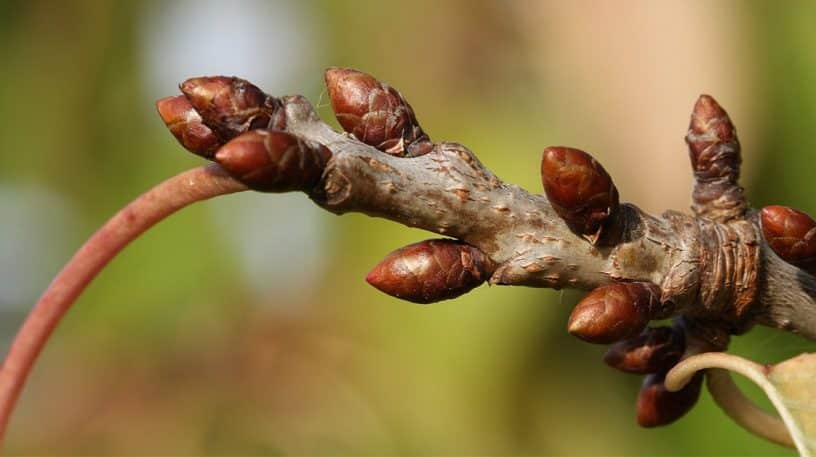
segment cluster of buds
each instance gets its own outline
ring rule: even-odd
[[[575,306],[568,321],[568,332],[590,343],[601,344],[615,343],[605,355],[605,362],[612,367],[628,373],[646,375],[636,403],[636,419],[641,426],[650,427],[665,425],[675,421],[691,409],[699,397],[703,378],[699,376],[678,392],[667,392],[663,383],[664,376],[682,357],[686,350],[685,333],[682,324],[671,327],[647,328],[649,321],[670,317],[674,309],[670,302],[661,302],[661,291],[657,285],[646,282],[615,282],[595,288]],[[549,147],[544,150],[541,165],[541,175],[544,190],[554,210],[576,234],[584,237],[593,245],[609,245],[617,243],[621,228],[619,195],[611,177],[592,156],[580,150],[566,147]]]
[[[297,190],[310,191],[319,183],[331,153],[324,145],[314,144],[285,131],[286,123],[280,100],[266,94],[254,85],[240,78],[216,76],[192,78],[179,85],[183,95],[161,99],[157,103],[158,112],[171,132],[185,148],[196,154],[215,161],[235,178],[254,190],[276,192]],[[432,151],[434,145],[420,126],[410,105],[397,90],[367,74],[347,68],[329,68],[324,74],[329,96],[338,121],[345,131],[358,140],[390,155],[406,158],[421,156]],[[393,251],[370,272],[366,279],[371,285],[388,294],[416,303],[428,303],[457,297],[485,282],[494,268],[489,258],[477,248],[456,240],[428,240]]]
[[[187,79],[180,86],[183,95],[164,98],[157,102],[158,112],[170,131],[185,148],[194,153],[218,163],[235,178],[255,190],[269,192],[283,192],[295,190],[310,191],[317,185],[331,154],[323,145],[311,143],[284,131],[285,119],[280,100],[266,94],[248,81],[234,77],[214,76]]]
[[[159,114],[178,141],[190,151],[218,163],[231,175],[253,189],[272,192],[296,190],[311,191],[319,184],[332,153],[326,148],[287,132],[281,100],[267,95],[247,81],[232,77],[204,77],[189,79],[180,85],[183,95],[161,99],[157,104]],[[672,327],[646,327],[651,320],[668,318],[674,311],[672,303],[661,301],[661,288],[649,282],[616,282],[596,288],[575,306],[568,323],[569,333],[595,344],[614,344],[604,357],[607,365],[622,371],[646,376],[637,400],[637,422],[645,427],[669,424],[687,413],[698,399],[702,382],[700,374],[678,392],[667,392],[663,382],[667,372],[685,356],[703,350],[688,342],[695,324],[680,317]],[[407,159],[433,153],[434,145],[419,124],[411,106],[397,90],[367,74],[352,69],[330,68],[324,73],[329,96],[339,124],[350,136],[387,154]],[[397,298],[419,303],[430,303],[460,296],[486,281],[497,266],[478,248],[458,240],[426,240],[392,252],[370,272],[365,280],[378,289]],[[551,146],[542,153],[541,172],[543,188],[554,210],[577,235],[584,237],[593,248],[617,244],[623,229],[618,192],[610,176],[592,156],[577,149]],[[726,112],[710,96],[702,95],[695,105],[686,139],[695,179],[692,208],[697,215],[723,224],[746,218],[747,204],[739,184],[740,148],[734,127]],[[773,205],[760,212],[761,228],[766,242],[779,257],[815,275],[816,271],[816,221],[800,211]]]
[[[687,347],[688,321],[680,318],[673,327],[646,328],[649,321],[668,317],[673,310],[669,303],[660,303],[660,288],[654,284],[638,282],[618,282],[596,288],[577,304],[569,319],[568,332],[586,341],[599,344],[615,343],[605,355],[606,364],[625,372],[646,375],[636,405],[638,423],[645,427],[665,425],[678,419],[691,409],[698,399],[702,383],[702,375],[697,375],[682,389],[676,392],[666,390],[663,381],[667,372],[684,357],[700,351],[699,347]],[[686,139],[695,179],[692,208],[697,215],[724,224],[745,218],[748,206],[738,182],[741,157],[736,130],[724,109],[711,96],[703,95],[695,103]],[[597,161],[584,151],[563,147],[550,147],[544,151],[541,168],[544,190],[555,211],[573,231],[596,245],[617,243],[619,205],[618,194],[609,175]],[[760,212],[761,227],[765,240],[774,252],[784,260],[812,274],[816,274],[816,221],[800,211],[780,206],[768,206]]]

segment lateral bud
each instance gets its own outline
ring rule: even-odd
[[[544,150],[541,165],[541,173],[544,190],[553,208],[572,230],[588,239],[593,244],[598,243],[603,233],[614,225],[619,211],[619,197],[618,192],[610,176],[600,164],[588,154],[580,150],[566,147],[549,147]]]
[[[156,103],[157,110],[163,121],[173,135],[183,147],[193,153],[211,160],[216,150],[220,147],[221,143],[210,128],[206,126],[198,113],[184,95],[161,98]]]
[[[325,79],[331,104],[337,119],[343,129],[352,134],[360,141],[389,154],[401,157],[415,157],[431,152],[432,144],[420,126],[411,107],[398,91],[370,75],[353,69],[332,67],[326,70]]]
[[[619,341],[641,332],[652,319],[667,317],[671,309],[660,302],[660,290],[658,286],[645,282],[617,282],[597,287],[586,296],[574,307],[568,322],[568,332],[590,343],[607,344]]]
[[[283,128],[284,120],[280,101],[274,97],[268,96],[256,86],[241,78],[221,76],[192,77],[180,84],[180,89],[203,119],[204,123],[209,126],[223,143],[247,131],[264,128]]]
[[[604,358],[605,363],[611,367],[626,372],[640,374],[646,374],[667,371],[679,361],[685,350],[685,340],[683,332],[671,327],[657,327],[644,329],[639,335],[619,342],[612,346],[607,352]]]
[[[483,283],[489,276],[492,270],[492,262],[482,251],[468,244],[456,240],[439,239],[424,241],[409,245],[392,252],[369,272],[365,281],[386,294],[412,302],[425,304],[458,297]]]
[[[816,221],[805,213],[788,207],[780,206],[766,206],[760,212],[761,227],[765,239],[774,252],[784,260],[813,274],[816,273]]]
[[[722,222],[742,216],[747,208],[743,190],[737,183],[739,177],[741,160],[740,147],[735,128],[726,112],[711,96],[701,94],[694,107],[686,140],[696,183],[693,193],[693,209],[695,213]]]
[[[253,130],[233,139],[218,150],[214,159],[234,177],[254,190],[269,192],[284,192],[298,190],[309,192],[318,184],[331,153],[325,146],[307,143],[295,135],[285,132],[273,130]]]
[[[696,403],[700,395],[703,378],[703,374],[699,371],[683,389],[672,393],[666,389],[664,383],[665,373],[648,375],[644,380],[636,402],[636,418],[639,425],[643,427],[649,428],[667,425],[677,420],[686,414]]]

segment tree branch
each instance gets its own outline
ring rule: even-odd
[[[647,374],[637,402],[639,424],[649,427],[669,424],[690,409],[698,398],[702,378],[698,376],[677,391],[668,391],[663,381],[672,365],[704,352],[726,350],[730,334],[739,334],[760,323],[816,339],[816,221],[801,213],[784,207],[765,207],[758,216],[750,211],[738,183],[740,152],[735,130],[724,110],[710,97],[702,95],[695,107],[687,139],[694,175],[693,216],[671,211],[655,217],[630,204],[619,204],[617,190],[603,167],[583,151],[560,147],[546,149],[541,171],[546,195],[533,194],[500,180],[465,147],[454,143],[433,143],[418,122],[411,107],[396,90],[365,73],[332,67],[325,74],[332,106],[345,133],[336,132],[318,118],[311,104],[303,96],[271,97],[247,81],[232,77],[191,78],[180,86],[184,95],[161,99],[156,106],[169,129],[186,149],[221,165],[190,171],[162,183],[118,213],[80,249],[41,298],[17,335],[0,373],[0,437],[32,364],[52,330],[85,286],[119,250],[153,224],[192,202],[249,188],[267,192],[304,191],[321,207],[335,213],[360,212],[458,239],[425,241],[391,253],[367,278],[376,288],[401,298],[423,303],[456,297],[487,280],[491,284],[593,290],[573,311],[568,331],[592,343],[618,342],[607,357],[607,363],[624,371]],[[676,316],[674,327],[647,328],[648,321]]]
[[[622,205],[620,243],[610,247],[595,247],[573,232],[554,211],[546,196],[531,194],[514,185],[504,183],[478,161],[473,152],[455,143],[437,143],[429,154],[410,158],[392,156],[335,131],[319,119],[305,97],[284,97],[287,131],[327,147],[333,153],[321,182],[324,192],[313,198],[320,205],[334,213],[358,212],[460,239],[482,250],[498,266],[489,280],[491,284],[580,289],[587,290],[615,281],[649,281],[661,286],[662,300],[674,302],[677,314],[686,314],[706,320],[727,321],[740,328],[760,323],[816,339],[816,282],[812,276],[778,258],[761,238],[756,219],[726,225],[670,211],[659,217],[650,216],[633,205]]]

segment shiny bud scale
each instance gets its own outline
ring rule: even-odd
[[[611,178],[601,165],[588,154],[580,150],[566,147],[550,147],[544,150],[541,165],[541,173],[544,190],[555,211],[568,225],[572,230],[582,235],[594,243],[597,242],[606,225],[613,222],[618,211],[619,197]]]
[[[650,320],[659,317],[665,317],[666,310],[659,301],[660,291],[656,285],[644,282],[618,282],[596,287],[574,307],[568,322],[568,332],[588,342],[599,344],[609,344],[635,335],[643,330]]]
[[[270,127],[281,128],[281,121],[280,104],[278,100],[263,93],[259,88],[245,80],[235,77],[213,76],[191,78],[181,84],[180,89],[203,119],[204,123],[212,129],[222,143],[250,130]]]
[[[480,250],[465,243],[453,240],[442,239],[438,240],[428,240],[406,246],[391,253],[368,273],[366,281],[381,291],[398,298],[417,303],[430,303],[457,297],[482,284],[488,277],[491,271],[491,262]]]
[[[803,212],[783,206],[769,206],[762,209],[760,213],[762,232],[767,243],[779,257],[792,264],[816,274],[816,221]]]
[[[395,89],[369,75],[352,69],[342,68],[329,68],[325,73],[325,79],[331,104],[340,125],[360,141],[387,153],[402,157],[414,157],[430,152],[432,145],[418,123],[411,107]]]
[[[210,128],[203,124],[202,118],[183,95],[163,98],[157,101],[156,105],[160,116],[170,131],[183,147],[196,154],[206,158],[212,158],[221,143]]]
[[[739,176],[741,160],[740,147],[735,128],[725,110],[709,95],[701,95],[695,104],[686,138],[691,162],[696,182],[692,197],[693,203],[692,207],[696,214],[705,216],[717,220],[724,221],[743,216],[747,206],[742,189],[737,183]]]

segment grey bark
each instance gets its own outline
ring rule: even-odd
[[[336,132],[317,117],[311,104],[301,96],[285,97],[286,130],[329,148],[333,154],[319,188],[311,195],[315,203],[336,214],[358,212],[463,240],[481,249],[497,266],[488,282],[492,284],[589,290],[612,281],[650,281],[661,286],[662,300],[675,304],[675,312],[740,333],[756,323],[793,332],[816,340],[816,282],[812,276],[778,258],[763,241],[756,218],[723,223],[672,211],[653,217],[631,204],[622,205],[619,242],[609,247],[596,247],[571,231],[555,213],[545,195],[532,194],[495,176],[466,147],[453,143],[437,143],[431,153],[413,158],[394,157],[360,142],[348,134]]]

